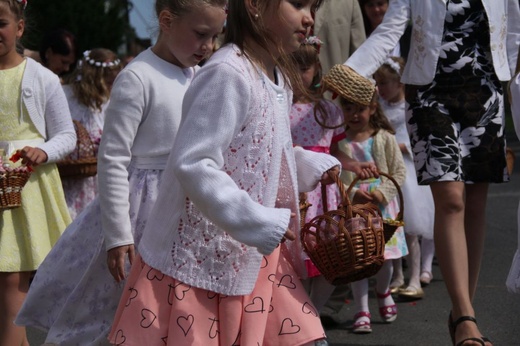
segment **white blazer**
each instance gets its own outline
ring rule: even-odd
[[[447,0],[391,0],[383,21],[371,35],[345,63],[362,75],[367,77],[371,76],[384,61],[391,50],[395,47],[410,21],[413,27],[410,51],[402,78],[402,82],[407,84],[422,85],[431,83],[434,77],[440,52],[445,20]],[[512,77],[516,64],[520,39],[520,12],[518,0],[482,0],[490,25],[490,37],[492,58],[495,71],[500,81],[508,81]]]

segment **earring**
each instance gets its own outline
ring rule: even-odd
[[[258,20],[259,16],[259,15],[257,12],[254,16],[254,19],[257,20]]]

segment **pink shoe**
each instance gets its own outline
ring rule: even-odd
[[[396,320],[397,316],[397,308],[396,303],[392,305],[379,307],[379,312],[381,317],[386,323],[390,323]],[[378,299],[384,299],[391,295],[391,294],[390,290],[385,293],[386,294],[381,294],[376,291],[376,295]]]
[[[370,321],[371,315],[369,312],[363,311],[357,312],[354,316],[355,321],[353,327],[352,332],[358,334],[367,334],[372,332],[371,323]],[[359,320],[363,317],[365,317],[369,319],[369,321],[364,321]]]

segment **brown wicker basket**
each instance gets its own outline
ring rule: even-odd
[[[323,215],[317,216],[304,225],[301,230],[301,240],[303,248],[316,267],[329,282],[334,285],[339,285],[360,280],[372,276],[378,272],[384,263],[384,239],[381,212],[374,204],[352,205],[344,189],[343,183],[338,178],[333,176],[344,200],[337,210],[325,211]],[[326,188],[322,187],[322,196],[326,197]],[[328,205],[324,202],[324,208]]]
[[[7,171],[0,173],[0,209],[3,210],[16,208],[21,206],[21,193],[25,185],[29,179],[32,171]]]
[[[401,188],[394,178],[389,175],[385,173],[379,172],[380,175],[390,180],[395,186],[397,190],[399,198],[399,212],[395,219],[383,219],[383,227],[384,233],[385,243],[391,239],[398,227],[404,226],[403,218],[404,212],[404,201]],[[357,176],[352,182],[347,190],[348,195],[352,189],[359,180]]]
[[[73,121],[77,136],[77,141],[75,150],[64,160],[57,162],[58,169],[61,177],[64,178],[83,178],[97,175],[97,160],[95,153],[94,146],[88,132],[79,121],[73,120]]]
[[[323,83],[325,88],[337,94],[351,102],[367,106],[371,104],[375,91],[375,85],[368,79],[360,75],[352,69],[342,64],[335,64],[323,78]]]

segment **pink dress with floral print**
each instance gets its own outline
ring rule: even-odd
[[[322,102],[327,113],[326,122],[319,118],[320,122],[330,128],[326,128],[320,125],[316,120],[314,114],[314,103],[297,103],[293,104],[290,115],[290,120],[291,132],[294,145],[301,146],[306,149],[318,152],[330,153],[330,147],[332,143],[337,142],[345,137],[343,123],[344,121],[343,114],[340,108],[330,101],[324,100]],[[307,193],[307,202],[311,204],[306,214],[305,221],[307,222],[316,216],[323,213],[323,208],[321,186],[318,185],[312,192]],[[327,206],[328,210],[333,210],[337,209],[339,198],[337,188],[334,184],[327,186]],[[321,275],[317,269],[307,257],[305,260],[309,277]]]

